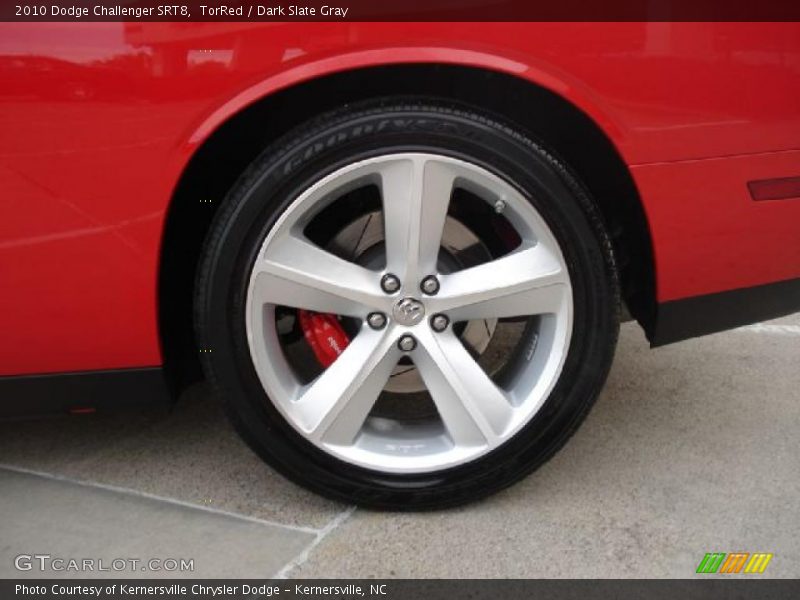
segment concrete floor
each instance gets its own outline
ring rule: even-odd
[[[691,577],[706,552],[769,552],[775,555],[762,577],[800,577],[800,314],[788,318],[651,351],[637,325],[624,324],[616,361],[606,388],[582,429],[554,459],[520,484],[481,503],[455,510],[421,514],[377,513],[326,501],[282,479],[263,464],[238,440],[216,402],[202,386],[191,391],[175,410],[0,424],[0,571],[0,577],[20,576],[12,565],[14,555],[37,552],[69,557],[195,557],[195,576],[296,577]]]

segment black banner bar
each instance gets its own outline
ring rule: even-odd
[[[800,580],[761,580],[731,576],[719,579],[667,580],[380,580],[115,580],[106,579],[84,580],[0,580],[0,596],[3,600],[22,599],[85,600],[89,598],[105,600],[158,599],[191,600],[233,600],[257,598],[295,600],[423,600],[526,600],[538,598],[575,600],[654,599],[709,600],[736,599],[781,600],[800,597]]]
[[[371,21],[459,21],[482,22],[520,21],[800,21],[800,3],[796,0],[651,0],[477,0],[298,0],[286,2],[279,0],[192,0],[172,3],[153,0],[0,0],[0,21],[13,22],[64,21],[158,21],[188,22],[197,21],[252,22],[319,21],[344,22]]]

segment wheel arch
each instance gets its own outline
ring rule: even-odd
[[[623,296],[630,313],[649,333],[653,326],[656,305],[654,253],[647,220],[636,186],[611,136],[621,135],[615,123],[595,107],[586,93],[546,72],[512,61],[464,52],[454,58],[463,64],[444,64],[444,57],[429,51],[420,62],[347,68],[348,61],[338,61],[336,73],[323,61],[272,78],[238,94],[203,120],[193,132],[188,143],[193,151],[179,178],[167,212],[163,236],[158,286],[159,304],[159,330],[165,369],[170,380],[179,388],[201,377],[192,320],[194,277],[204,240],[217,209],[229,188],[266,145],[306,119],[349,103],[388,95],[430,96],[490,112],[545,143],[576,172],[598,203],[610,233],[622,283]],[[359,60],[385,61],[387,51],[381,50]]]

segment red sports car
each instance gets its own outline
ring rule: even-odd
[[[46,412],[82,412],[174,397],[186,384],[204,377],[214,384],[243,438],[280,473],[322,494],[371,506],[398,508],[441,507],[475,499],[515,482],[550,458],[578,427],[599,393],[612,361],[621,313],[629,312],[656,346],[800,310],[800,23],[130,23],[5,23],[0,26],[0,282],[0,412],[10,417]]]

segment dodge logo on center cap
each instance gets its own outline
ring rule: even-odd
[[[415,325],[423,319],[425,312],[423,304],[414,298],[406,297],[397,302],[393,309],[393,315],[396,322],[402,325],[408,326]]]

